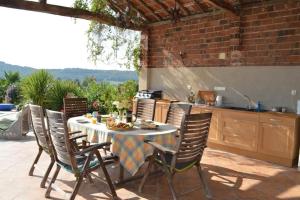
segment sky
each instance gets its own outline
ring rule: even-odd
[[[10,64],[39,68],[77,68],[100,69],[120,69],[120,67],[115,64],[108,64],[98,63],[96,65],[91,61],[88,60],[87,41],[86,31],[88,31],[89,21],[78,19],[71,18],[47,14],[0,7],[0,60]],[[56,4],[66,6],[71,6],[73,1],[74,0],[48,0],[48,4]]]

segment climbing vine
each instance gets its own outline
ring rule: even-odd
[[[91,21],[89,28],[87,32],[89,59],[95,63],[100,62],[107,64],[116,64],[120,66],[129,69],[134,69],[139,72],[140,68],[140,32],[130,30],[114,26],[110,26],[93,21]],[[103,13],[112,17],[119,21],[120,23],[124,23],[124,16],[114,10],[108,6],[108,0],[75,0],[74,5],[75,9],[76,8],[87,10],[98,13]],[[132,20],[136,20],[137,23],[140,23],[140,19],[132,18]]]

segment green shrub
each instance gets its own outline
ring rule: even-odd
[[[5,95],[9,92],[11,98],[10,101],[11,103],[15,103],[15,104],[19,103],[20,98],[19,89],[20,76],[19,72],[12,72],[8,71],[10,72],[4,72],[4,77],[0,79],[0,103],[4,101],[5,99]]]
[[[63,98],[67,96],[68,94],[72,94],[81,98],[82,94],[80,87],[74,82],[72,81],[66,81],[56,80],[50,88],[48,92],[46,103],[46,107],[52,110],[61,111],[63,108]]]
[[[89,83],[84,89],[84,96],[88,98],[89,112],[95,111],[92,105],[96,100],[99,104],[100,110],[98,110],[102,113],[108,113],[112,112],[114,108],[112,104],[115,98],[117,91],[117,90],[116,86],[106,82],[97,83],[93,81],[94,82],[89,82]]]
[[[35,72],[29,76],[24,79],[21,84],[21,93],[23,96],[25,101],[29,101],[33,103],[34,104],[39,105],[44,107],[47,99],[47,95],[49,90],[50,89],[53,82],[53,77],[50,73],[45,70],[37,70],[39,71]]]

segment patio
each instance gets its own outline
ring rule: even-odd
[[[204,139],[205,145],[198,141],[203,138],[202,124],[180,136],[180,141],[185,139],[191,143],[181,142],[182,148],[186,150],[184,159],[196,159],[206,146],[201,162],[214,200],[300,200],[300,161],[299,157],[300,111],[300,83],[300,46],[299,42],[300,34],[300,2],[289,0],[227,0],[223,1],[211,0],[200,1],[194,0],[142,1],[109,1],[107,5],[116,15],[108,16],[104,13],[94,13],[89,10],[83,10],[49,4],[43,0],[36,2],[14,0],[10,1],[0,0],[0,6],[92,20],[112,26],[141,31],[141,44],[139,90],[149,90],[163,93],[157,100],[149,94],[149,98],[154,101],[153,107],[141,111],[141,113],[151,110],[151,121],[167,124],[171,105],[175,102],[185,103],[191,107],[180,119],[188,119],[190,115],[210,115],[208,140]],[[33,176],[27,176],[37,151],[37,147],[34,135],[30,132],[23,141],[0,141],[0,200],[21,200],[44,199],[45,190],[39,187],[44,172],[36,170]],[[131,200],[144,199],[172,199],[165,176],[155,175],[148,178],[142,193],[138,193],[139,179],[116,187],[118,198]],[[178,193],[187,192],[179,199],[206,199],[195,168],[186,172],[176,174],[174,181],[175,189]],[[75,199],[111,199],[111,193],[107,186],[97,180],[91,185],[85,178]],[[63,192],[71,193],[75,183],[74,176],[62,170],[56,183]],[[136,147],[143,146],[146,139],[142,137],[140,145],[133,144],[126,154],[116,154],[123,167],[122,159],[130,157],[129,153],[137,152]],[[112,180],[118,180],[120,164],[112,164],[107,167]],[[88,142],[101,143],[99,134],[106,131],[94,129],[97,117],[91,115],[92,121],[89,121],[93,136],[99,136],[99,140]],[[48,155],[43,154],[37,166],[45,170],[50,162]],[[63,193],[53,189],[50,199],[65,199]],[[200,96],[201,92],[208,92],[214,97],[205,99]],[[113,125],[103,123],[103,128],[120,128],[113,121]],[[65,151],[66,146],[63,139],[57,145]],[[138,174],[144,174],[148,161],[139,170]],[[189,129],[184,120],[179,130]],[[220,105],[215,105],[217,95],[221,100]],[[46,187],[54,173],[53,169],[47,181]],[[135,105],[135,115],[140,107]],[[114,140],[114,145],[120,147],[119,143]],[[86,115],[86,111],[75,116]],[[87,177],[85,173],[81,172],[81,177]],[[181,149],[172,155],[182,153]],[[65,134],[69,131],[64,125]],[[189,192],[194,187],[199,188]],[[74,174],[78,173],[73,167]]]
[[[300,172],[295,168],[287,168],[265,162],[247,158],[245,157],[210,149],[206,149],[201,163],[208,178],[210,187],[215,199],[220,200],[233,200],[237,199],[250,200],[273,200],[278,199],[295,200],[300,198]],[[32,133],[25,140],[19,141],[0,141],[0,160],[1,164],[0,169],[0,199],[7,200],[37,200],[44,199],[44,195],[45,189],[41,189],[39,186],[41,179],[42,173],[36,170],[33,177],[28,176],[28,172],[32,161],[37,151],[36,146],[36,142]],[[169,199],[171,198],[165,177],[161,176],[153,176],[148,179],[142,194],[137,192],[139,181],[135,181],[125,185],[117,189],[118,196],[122,199]],[[84,182],[76,199],[109,199],[109,191],[106,185],[96,180],[94,184]],[[182,192],[186,189],[195,186],[199,186],[199,180],[196,174],[196,170],[195,169],[175,176],[175,188]],[[66,192],[70,192],[74,184],[74,176],[63,171],[58,178],[57,185]],[[201,188],[181,197],[181,199],[205,199]],[[38,165],[41,169],[45,170],[49,161],[49,157],[43,154]],[[51,195],[53,199],[64,199],[63,194],[56,191],[52,191]],[[118,170],[109,168],[110,173],[114,179]]]

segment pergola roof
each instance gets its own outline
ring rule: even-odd
[[[149,24],[162,21],[173,20],[174,16],[174,9],[178,10],[180,17],[184,17],[201,14],[213,11],[217,9],[222,9],[235,15],[238,15],[240,3],[239,0],[130,0],[132,1],[124,0],[116,1],[112,0],[108,0],[113,4],[117,4],[122,10],[126,10],[129,6],[144,18],[147,24]]]
[[[19,9],[41,12],[84,19],[97,21],[104,24],[111,25],[134,30],[144,30],[150,25],[154,23],[166,21],[176,21],[181,18],[199,15],[212,12],[216,10],[223,10],[230,13],[234,16],[239,16],[239,12],[240,8],[243,4],[259,2],[268,0],[107,0],[107,8],[114,11],[115,15],[108,15],[105,13],[96,13],[89,11],[74,8],[48,4],[46,0],[39,0],[39,2],[26,1],[22,0],[0,0],[0,6]]]

